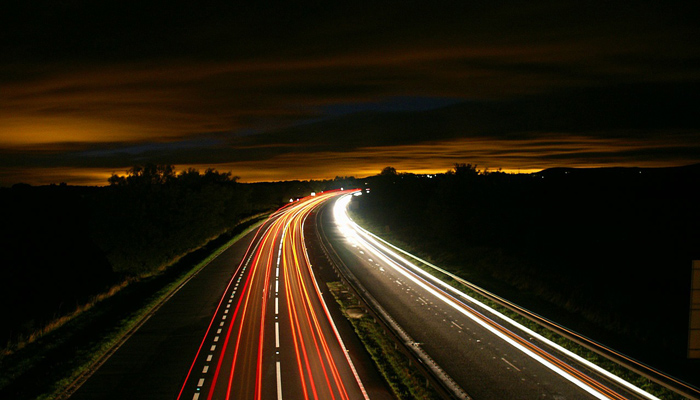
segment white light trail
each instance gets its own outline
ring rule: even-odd
[[[333,210],[336,223],[340,231],[352,246],[356,246],[358,243],[395,270],[458,311],[520,350],[543,365],[599,399],[607,398],[567,372],[534,353],[500,332],[470,312],[456,299],[451,295],[442,290],[437,290],[427,285],[424,280],[429,281],[479,306],[515,327],[545,343],[590,368],[630,390],[648,399],[655,400],[659,399],[615,375],[588,361],[531,330],[484,304],[429,274],[383,244],[379,240],[376,236],[357,225],[347,214],[347,207],[352,198],[351,196],[344,196],[336,201]],[[389,256],[401,262],[403,266],[390,259]],[[410,253],[390,245],[406,254]],[[419,279],[416,275],[420,275],[424,279]]]

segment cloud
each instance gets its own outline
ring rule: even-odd
[[[195,163],[178,163],[178,169],[195,168],[201,170],[214,167],[220,171],[230,171],[244,182],[287,180],[330,179],[336,176],[350,176],[363,177],[379,173],[386,166],[394,166],[397,170],[418,173],[439,173],[447,171],[456,163],[467,162],[478,165],[479,169],[502,170],[509,172],[533,172],[552,167],[586,167],[627,166],[662,167],[693,164],[700,160],[700,142],[698,135],[679,132],[670,136],[666,131],[663,136],[654,139],[634,140],[615,138],[597,138],[560,133],[542,133],[530,136],[526,139],[495,139],[491,137],[462,138],[394,146],[359,147],[348,151],[330,151],[302,152],[298,149],[254,160]],[[96,185],[107,185],[107,180],[113,173],[124,174],[130,165],[126,164],[122,167],[88,166],[72,166],[15,168],[0,168],[0,182],[9,184],[21,181],[37,184],[56,183],[66,181],[73,184]],[[668,139],[684,145],[670,145]]]
[[[149,161],[181,165],[237,165],[254,175],[256,169],[286,173],[272,164],[291,165],[296,157],[309,161],[299,174],[327,173],[330,163],[343,173],[368,170],[382,164],[381,154],[418,169],[429,169],[424,160],[433,160],[434,166],[452,157],[434,143],[456,143],[465,140],[493,140],[490,148],[453,155],[480,157],[490,164],[514,165],[516,159],[536,165],[535,154],[545,163],[569,153],[534,152],[542,135],[555,132],[567,143],[600,145],[599,138],[644,139],[661,146],[661,135],[672,141],[687,133],[692,144],[698,127],[688,105],[697,103],[699,49],[696,40],[700,33],[687,4],[681,2],[585,3],[548,2],[535,4],[518,2],[426,4],[360,2],[311,5],[285,4],[272,9],[261,5],[205,5],[178,1],[165,6],[145,1],[136,6],[120,2],[20,2],[1,17],[0,52],[5,56],[0,64],[0,167],[19,180],[23,169],[37,171],[42,168],[106,171]],[[693,151],[684,152],[668,146],[664,160],[678,154],[678,163],[693,158]],[[431,110],[411,106],[411,98],[450,106]],[[531,149],[531,159],[501,149],[508,145]],[[586,154],[591,164],[601,163],[607,152],[592,150]],[[616,150],[623,164],[645,154]],[[385,106],[394,99],[406,99],[388,110]],[[584,163],[584,159],[558,158],[562,161]],[[391,148],[406,152],[403,160]],[[421,154],[410,146],[425,146]]]

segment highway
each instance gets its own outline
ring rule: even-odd
[[[655,397],[617,378],[483,304],[426,273],[415,265],[409,257],[358,226],[347,216],[347,208],[352,196],[345,196],[337,200],[322,216],[323,232],[334,252],[353,277],[410,338],[409,346],[426,355],[470,397],[479,400],[502,399],[655,399]]]
[[[178,395],[178,399],[277,399],[290,398],[355,400],[369,398],[325,303],[311,267],[304,240],[304,220],[322,204],[348,192],[337,191],[324,193],[292,203],[275,213],[258,231],[241,263],[227,286],[187,373]]]

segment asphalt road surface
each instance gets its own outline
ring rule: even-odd
[[[70,398],[82,400],[107,399],[176,399],[186,374],[223,292],[244,255],[256,232],[252,232],[248,236],[241,239],[216,258],[176,293],[117,350]]]
[[[386,246],[362,230],[347,217],[346,208],[351,196],[339,199],[334,207],[322,215],[323,230],[335,252],[355,277],[386,311],[412,338],[414,346],[419,346],[463,389],[473,398],[478,400],[523,399],[608,399],[651,398],[638,389],[628,387],[550,343],[533,332],[522,329],[478,303],[467,298],[416,268],[401,254]]]
[[[248,254],[226,289],[178,397],[180,399],[279,399],[288,398],[321,399],[344,399],[351,400],[368,398],[364,386],[321,296],[320,288],[315,280],[304,242],[303,225],[306,218],[313,210],[343,192],[330,192],[296,202],[277,212],[261,229]]]
[[[276,213],[263,225],[220,255],[177,292],[72,395],[71,399],[217,399],[225,398],[270,399],[290,398],[386,399],[391,397],[374,366],[335,304],[328,304],[330,297],[314,274],[304,244],[304,221],[317,207],[341,193],[331,192],[290,204]]]

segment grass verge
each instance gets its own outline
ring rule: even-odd
[[[343,314],[352,324],[358,336],[371,356],[384,378],[390,386],[395,396],[399,399],[440,399],[439,395],[430,387],[426,387],[426,379],[414,368],[410,364],[407,358],[396,349],[395,342],[386,335],[382,327],[371,317],[361,311],[356,301],[341,282],[328,282],[327,286],[340,306]]]
[[[0,359],[0,398],[27,399],[51,399],[64,398],[71,393],[68,389],[82,376],[89,374],[114,347],[119,344],[151,313],[156,309],[179,287],[235,242],[255,228],[268,214],[260,214],[241,222],[236,228],[183,257],[159,274],[134,280],[110,296],[105,297],[51,331],[44,334]]]

